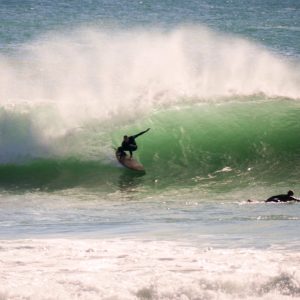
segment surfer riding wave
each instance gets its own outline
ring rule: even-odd
[[[138,147],[135,140],[137,137],[149,131],[151,129],[149,128],[135,135],[130,136],[124,135],[122,143],[120,147],[118,147],[117,152],[118,156],[122,157],[127,155],[125,151],[129,151],[130,155],[130,158],[132,158],[132,152],[137,150]]]

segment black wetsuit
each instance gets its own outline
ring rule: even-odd
[[[264,201],[267,202],[284,202],[295,201],[300,202],[300,200],[291,196],[287,194],[282,194],[274,196],[273,196],[269,198],[266,200]]]
[[[125,151],[129,151],[130,155],[131,156],[132,156],[132,152],[137,150],[137,148],[138,148],[136,143],[135,140],[137,137],[147,132],[148,130],[148,129],[146,130],[141,132],[135,135],[131,136],[129,136],[127,141],[123,141],[121,147],[118,148],[118,154],[119,152],[121,157],[122,156],[126,155]]]

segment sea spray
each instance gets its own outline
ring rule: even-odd
[[[245,96],[262,93],[269,97],[277,96],[296,99],[300,97],[300,78],[299,69],[262,47],[244,39],[217,33],[203,27],[184,27],[168,31],[159,29],[106,30],[88,29],[75,31],[67,36],[59,33],[50,35],[24,46],[24,54],[16,61],[3,57],[0,62],[1,68],[0,94],[2,105],[7,104],[18,105],[21,101],[31,105],[45,103],[55,105],[68,122],[95,118],[103,120],[146,111],[158,105],[168,105],[172,103],[181,103],[191,98],[200,100],[215,97]]]

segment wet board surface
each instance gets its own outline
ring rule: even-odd
[[[145,172],[144,166],[137,161],[133,158],[130,159],[129,155],[124,156],[120,157],[116,151],[116,157],[119,162],[125,167],[135,171],[141,171]]]

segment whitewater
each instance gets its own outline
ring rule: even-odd
[[[296,299],[300,297],[300,246],[299,233],[300,207],[298,203],[279,204],[263,203],[266,198],[292,189],[299,198],[300,154],[300,99],[299,6],[295,0],[285,4],[266,3],[193,1],[187,4],[165,1],[158,3],[117,1],[113,4],[103,1],[74,1],[72,6],[68,1],[39,3],[29,0],[23,4],[0,2],[0,299]],[[133,154],[145,166],[146,174],[139,174],[123,168],[116,160],[113,149],[119,146],[124,134],[133,135],[147,128],[152,130],[137,139],[139,150]]]

